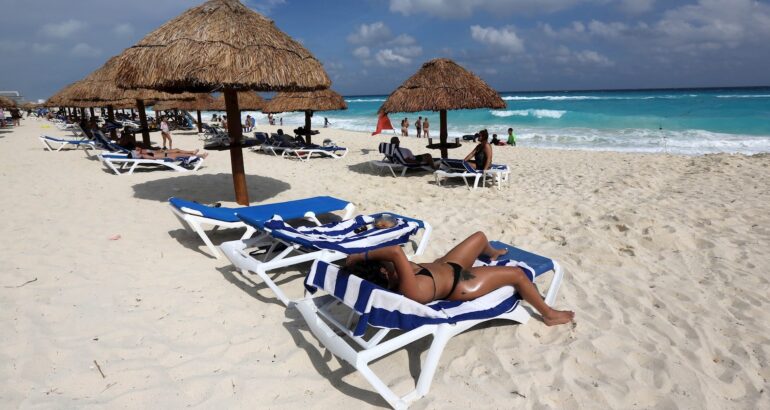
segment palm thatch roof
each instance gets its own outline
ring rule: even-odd
[[[91,73],[83,79],[75,84],[69,91],[69,97],[74,100],[106,102],[119,100],[132,99],[139,99],[148,101],[165,100],[190,100],[195,98],[195,95],[190,93],[174,94],[146,89],[128,90],[117,87],[117,57],[112,57],[101,67]]]
[[[237,93],[238,97],[238,106],[240,111],[257,111],[262,110],[265,104],[264,99],[255,92],[251,91],[241,91]],[[225,111],[225,103],[224,94],[222,94],[214,100],[214,104],[210,110]]]
[[[172,100],[160,101],[154,105],[154,109],[161,111],[176,109],[190,111],[194,111],[219,110],[217,101],[209,94],[197,94],[197,97],[193,100]]]
[[[323,90],[300,92],[285,92],[279,93],[272,99],[266,103],[262,111],[266,113],[275,113],[301,111],[323,111],[342,110],[347,109],[347,104],[342,96],[330,89],[323,89]]]
[[[15,107],[16,105],[15,101],[11,99],[6,97],[0,96],[0,107],[5,108]]]
[[[74,87],[78,85],[78,82],[75,82],[64,87],[57,92],[52,96],[48,98],[44,105],[47,107],[75,107],[75,102],[72,98],[71,91]]]
[[[306,49],[276,27],[272,21],[246,7],[237,0],[211,0],[199,6],[192,8],[153,31],[136,44],[122,53],[118,65],[119,86],[127,88],[148,88],[174,92],[186,91],[203,92],[219,91],[223,86],[238,90],[283,91],[287,90],[310,90],[330,87],[330,81],[320,62]]]
[[[408,79],[392,93],[378,110],[385,113],[402,112],[434,111],[485,108],[505,108],[506,105],[497,92],[479,77],[448,59],[435,59],[425,63],[418,72]]]

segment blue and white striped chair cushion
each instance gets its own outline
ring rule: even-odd
[[[313,265],[304,283],[310,293],[322,289],[358,313],[360,317],[354,332],[355,337],[365,333],[368,326],[393,329],[410,330],[426,325],[449,323],[455,323],[466,320],[478,320],[496,317],[511,311],[518,306],[520,299],[512,286],[505,286],[474,300],[462,302],[444,300],[421,304],[402,295],[380,287],[357,276],[346,273],[337,266],[318,260]]]
[[[273,237],[307,247],[332,250],[349,254],[360,253],[388,246],[404,244],[409,241],[409,237],[417,232],[420,227],[417,222],[396,217],[396,226],[385,229],[374,228],[373,224],[376,219],[372,216],[358,216],[352,219],[318,226],[306,227],[293,227],[284,222],[280,216],[277,215],[263,224],[264,229],[268,230]],[[367,230],[360,232],[355,232],[363,228]]]

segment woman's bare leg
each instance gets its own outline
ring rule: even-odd
[[[517,267],[497,266],[484,266],[462,271],[459,284],[449,298],[451,300],[471,300],[487,294],[504,286],[512,285],[525,301],[529,303],[541,314],[546,325],[550,326],[567,323],[573,320],[574,312],[556,310],[547,305],[542,297],[522,269]]]
[[[470,236],[457,245],[443,257],[438,259],[437,262],[454,262],[459,264],[466,269],[470,269],[477,258],[481,255],[488,255],[493,261],[499,256],[505,254],[506,250],[496,249],[491,247],[485,234],[479,231]]]

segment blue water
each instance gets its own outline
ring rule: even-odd
[[[752,154],[770,151],[770,87],[756,88],[694,89],[622,91],[592,91],[500,93],[507,105],[506,109],[494,110],[486,109],[449,111],[448,116],[448,130],[451,135],[465,135],[486,127],[491,133],[506,135],[507,128],[513,128],[520,145],[549,148],[699,154],[723,152]],[[372,132],[377,122],[377,110],[388,96],[357,96],[346,98],[349,110],[316,113],[313,122],[314,127],[322,126],[324,116],[329,118],[335,128]],[[432,133],[437,134],[439,123],[438,113],[424,112],[389,115],[395,128],[406,115],[410,121],[410,134],[414,135],[414,122],[419,115],[430,119]],[[301,124],[305,120],[302,113],[283,114],[284,123],[288,126]],[[256,119],[264,118],[260,113]]]

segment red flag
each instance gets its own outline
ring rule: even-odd
[[[393,130],[393,127],[386,113],[380,113],[378,120],[377,126],[375,132],[371,134],[374,135],[379,134],[384,130]]]

